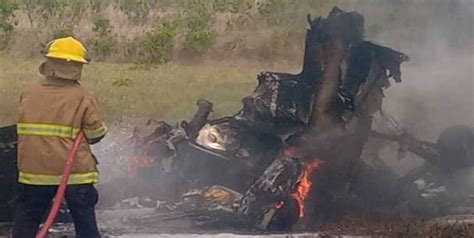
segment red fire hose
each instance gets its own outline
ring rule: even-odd
[[[62,175],[61,181],[56,193],[52,207],[44,224],[40,231],[37,233],[36,238],[45,238],[47,235],[50,228],[54,222],[57,216],[62,202],[64,198],[68,180],[75,160],[76,160],[77,154],[78,149],[84,137],[84,134],[82,130],[80,130],[76,138],[72,148],[70,151],[68,159]]]

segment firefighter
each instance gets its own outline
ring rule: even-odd
[[[82,67],[89,62],[86,56],[87,51],[83,44],[72,37],[67,37],[54,40],[47,46],[45,54],[46,60],[39,66],[39,72],[45,77],[40,83],[25,90],[20,97],[19,116],[17,125],[18,141],[19,194],[17,201],[13,237],[35,237],[41,222],[49,208],[58,186],[68,157],[69,152],[79,131],[83,129],[86,139],[80,145],[68,182],[65,199],[71,212],[77,237],[84,237],[91,238],[100,237],[95,219],[95,206],[98,200],[98,193],[94,186],[98,181],[97,160],[91,152],[89,145],[97,142],[105,136],[107,129],[103,122],[100,108],[96,97],[80,84]]]

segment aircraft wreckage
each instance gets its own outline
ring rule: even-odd
[[[174,126],[162,121],[149,121],[148,127],[155,127],[147,136],[139,136],[136,130],[127,142],[128,174],[122,179],[99,185],[103,200],[102,209],[117,209],[117,205],[131,197],[146,198],[150,201],[165,200],[172,205],[163,213],[163,206],[152,214],[134,219],[141,224],[150,224],[165,219],[196,218],[203,214],[210,216],[231,217],[230,222],[238,222],[268,230],[288,231],[299,221],[307,225],[340,217],[348,211],[382,208],[392,209],[407,201],[415,205],[430,187],[416,188],[413,182],[428,173],[442,180],[461,170],[474,166],[474,129],[466,126],[451,127],[443,132],[436,143],[419,140],[407,133],[391,134],[374,131],[372,127],[373,115],[381,110],[384,92],[392,81],[401,83],[401,63],[408,60],[408,55],[364,39],[364,19],[361,14],[334,8],[326,18],[308,18],[309,26],[306,37],[303,67],[300,74],[262,72],[257,76],[258,84],[253,94],[242,99],[242,109],[232,116],[209,120],[213,104],[206,100],[199,100],[194,118]],[[361,160],[362,150],[370,137],[399,142],[401,155],[411,152],[426,160],[425,166],[401,178],[379,167],[370,166]],[[9,221],[14,197],[16,136],[14,126],[2,128],[0,132],[1,168],[1,203],[1,220]],[[136,204],[147,206],[145,200],[137,199]],[[458,197],[473,196],[467,190]],[[160,186],[169,188],[164,194]],[[157,207],[152,201],[148,207]],[[140,184],[141,190],[133,185]]]

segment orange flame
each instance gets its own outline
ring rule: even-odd
[[[304,167],[303,173],[299,182],[297,186],[296,192],[290,195],[297,201],[299,208],[299,218],[305,217],[304,216],[304,203],[311,189],[312,182],[309,178],[313,171],[321,166],[324,162],[324,161],[317,159],[314,162],[306,164]]]

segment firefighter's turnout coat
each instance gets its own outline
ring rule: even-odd
[[[18,143],[18,156],[19,182],[23,184],[36,185],[59,185],[62,172],[66,164],[69,152],[80,130],[84,131],[86,140],[82,142],[79,148],[76,160],[67,184],[89,184],[98,182],[97,161],[91,152],[89,143],[100,140],[106,133],[107,129],[103,123],[100,109],[96,97],[79,83],[82,65],[71,62],[47,59],[40,67],[40,73],[46,77],[42,82],[27,89],[21,94],[17,130],[19,138]]]

